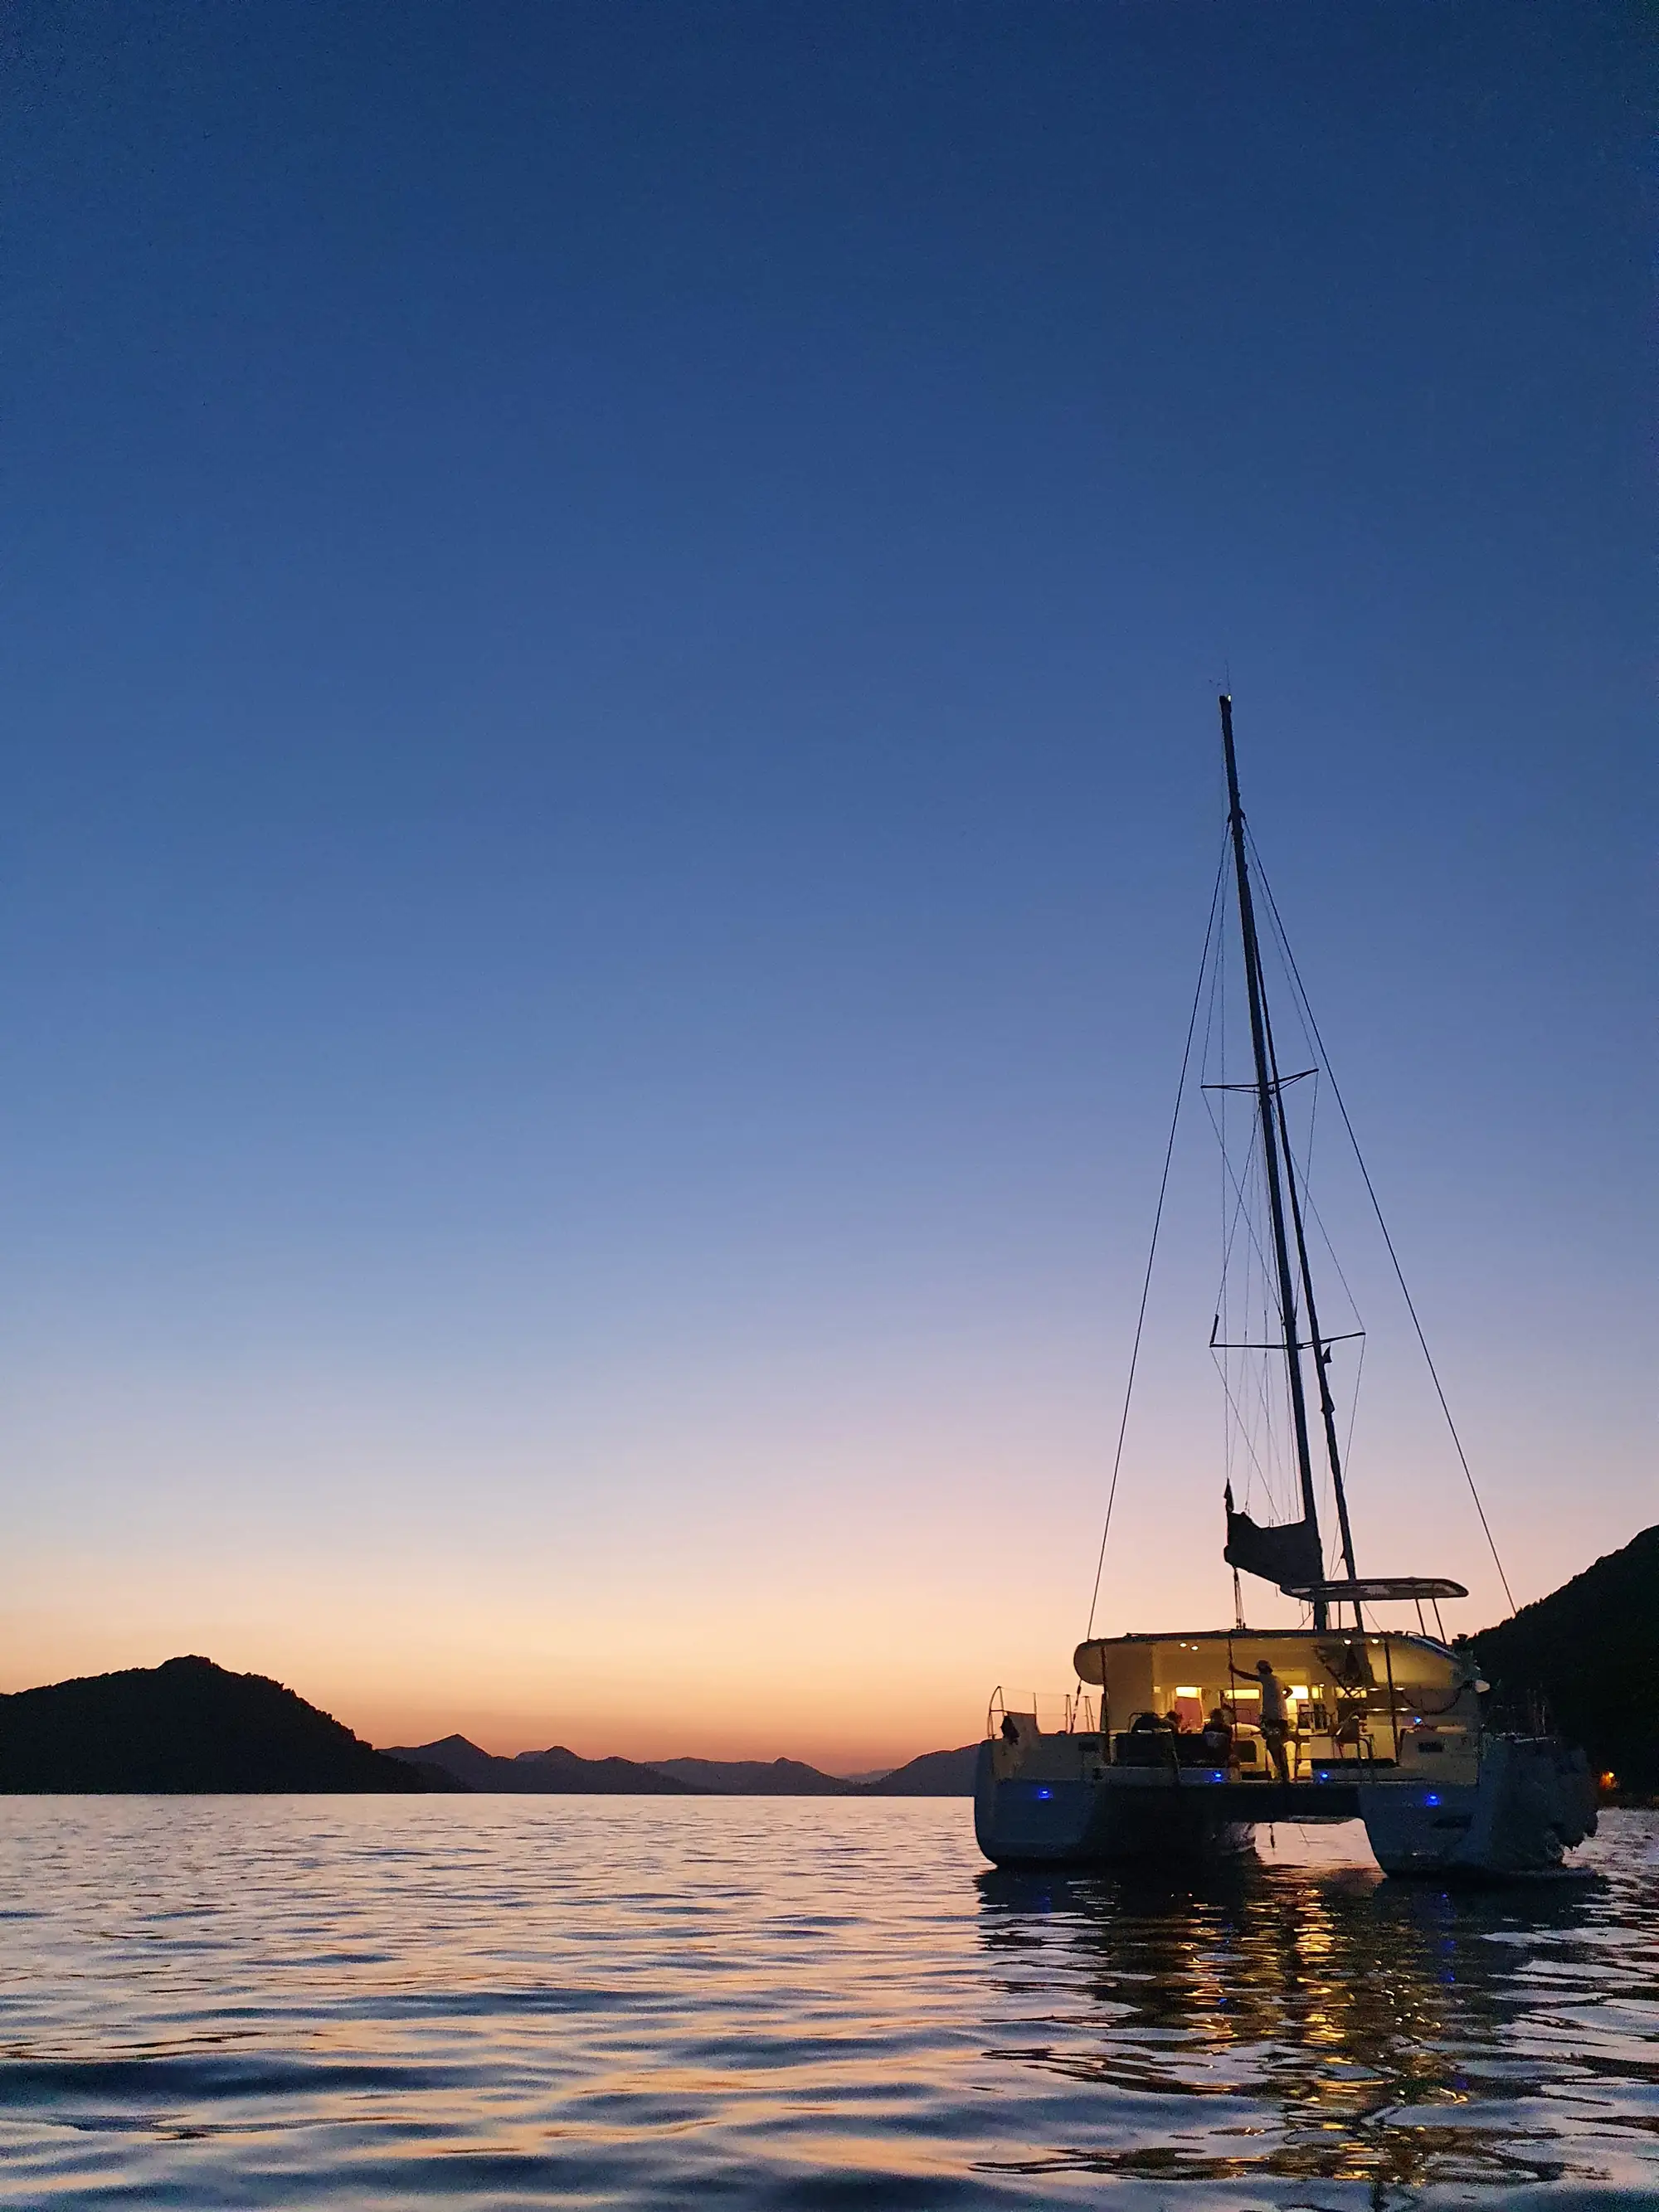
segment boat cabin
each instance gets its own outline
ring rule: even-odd
[[[1285,1752],[1291,1778],[1313,1780],[1340,1769],[1390,1767],[1455,1783],[1475,1778],[1481,1719],[1474,1661],[1427,1635],[1351,1629],[1246,1630],[1177,1635],[1132,1635],[1086,1641],[1074,1654],[1078,1676],[1100,1691],[1100,1754],[1106,1764],[1192,1766],[1243,1781],[1272,1778],[1273,1765],[1262,1729],[1260,1662],[1268,1661],[1285,1700]]]

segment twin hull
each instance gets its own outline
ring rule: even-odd
[[[1497,1875],[1547,1870],[1560,1864],[1565,1851],[1595,1832],[1595,1788],[1583,1754],[1548,1737],[1491,1736],[1483,1742],[1474,1781],[1428,1781],[1389,1771],[1360,1779],[1359,1771],[1288,1784],[1239,1778],[1222,1769],[1108,1765],[1097,1735],[1030,1735],[1018,1743],[988,1741],[981,1746],[975,1783],[975,1831],[981,1850],[998,1866],[1077,1866],[1224,1856],[1249,1848],[1257,1824],[1361,1820],[1382,1868],[1394,1875]]]

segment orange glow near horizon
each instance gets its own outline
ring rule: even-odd
[[[32,1379],[51,1519],[19,1534],[0,1686],[15,1688],[198,1653],[231,1668],[275,1677],[374,1744],[418,1744],[458,1732],[496,1753],[562,1745],[584,1756],[798,1758],[834,1772],[881,1767],[978,1739],[992,1692],[1060,1693],[1087,1623],[1112,1414],[1093,1336],[1028,1315],[1024,1333],[839,1343],[795,1360],[666,1352],[587,1377],[580,1398],[541,1384],[514,1402],[441,1372],[415,1382],[249,1377],[90,1399]],[[1096,1628],[1169,1632],[1232,1620],[1232,1580],[1224,1564],[1214,1395],[1179,1366],[1151,1365],[1137,1404]],[[1449,1631],[1484,1627],[1507,1610],[1466,1498],[1447,1480],[1443,1444],[1378,1398],[1352,1489],[1358,1543],[1381,1569],[1456,1572],[1474,1595],[1446,1613]],[[1563,1493],[1549,1431],[1527,1432],[1528,1407],[1488,1408],[1486,1448],[1512,1471],[1492,1504],[1518,1598],[1539,1596],[1632,1534],[1638,1516],[1613,1486]],[[1257,1583],[1245,1598],[1255,1626],[1295,1625],[1296,1606]],[[1548,1495],[1549,1514],[1519,1515],[1516,1495]]]
[[[131,1552],[34,1562],[32,1605],[12,1612],[3,1683],[9,1688],[160,1662],[193,1650],[232,1669],[274,1676],[376,1745],[424,1743],[455,1732],[499,1754],[561,1744],[584,1756],[801,1759],[832,1772],[884,1767],[979,1737],[992,1688],[1057,1694],[1071,1686],[1071,1650],[1085,1627],[1091,1563],[1085,1546],[1033,1541],[1028,1518],[987,1509],[955,1515],[936,1531],[920,1527],[916,1500],[883,1499],[871,1483],[854,1511],[805,1492],[736,1546],[692,1517],[661,1526],[653,1552],[590,1531],[579,1567],[553,1577],[549,1541],[454,1549],[441,1566],[416,1537],[384,1547],[371,1571],[337,1553],[325,1561],[254,1544],[201,1559],[135,1560]],[[1121,1500],[1099,1626],[1111,1632],[1216,1624],[1231,1618],[1231,1588],[1218,1544],[1170,1545],[1166,1533],[1176,1510],[1203,1530],[1203,1477],[1170,1473]],[[1502,1604],[1474,1571],[1474,1598],[1447,1613],[1450,1632],[1501,1617]],[[1074,1474],[1056,1487],[1053,1525],[1086,1524],[1087,1499]],[[1260,1585],[1247,1598],[1255,1626],[1293,1625],[1297,1608]],[[1589,1559],[1534,1565],[1524,1593],[1539,1595]]]

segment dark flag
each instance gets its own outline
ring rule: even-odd
[[[1227,1540],[1223,1556],[1228,1564],[1285,1588],[1306,1587],[1324,1580],[1324,1570],[1316,1530],[1308,1520],[1266,1527],[1257,1523],[1248,1514],[1235,1511],[1230,1484],[1225,1492]]]

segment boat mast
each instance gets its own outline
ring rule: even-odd
[[[1260,1121],[1304,1516],[1317,1541],[1318,1525],[1304,1385],[1297,1336],[1297,1310],[1286,1235],[1280,1157],[1282,1145],[1287,1169],[1289,1158],[1277,1076],[1272,1064],[1258,941],[1247,858],[1232,728],[1231,696],[1224,693],[1219,699],[1230,809],[1229,821],[1234,856]],[[1313,1600],[1314,1628],[1321,1632],[1328,1626],[1328,1607],[1322,1597]]]
[[[1329,1387],[1328,1369],[1329,1350],[1320,1329],[1302,1213],[1284,1108],[1283,1086],[1278,1080],[1276,1054],[1264,997],[1264,1022],[1270,1059],[1273,1068],[1276,1111],[1309,1330],[1309,1344],[1314,1352],[1322,1423],[1338,1515],[1340,1545],[1350,1582],[1358,1581],[1351,1528],[1336,1431],[1336,1410]],[[1364,1628],[1359,1601],[1352,1598],[1355,1628]]]

